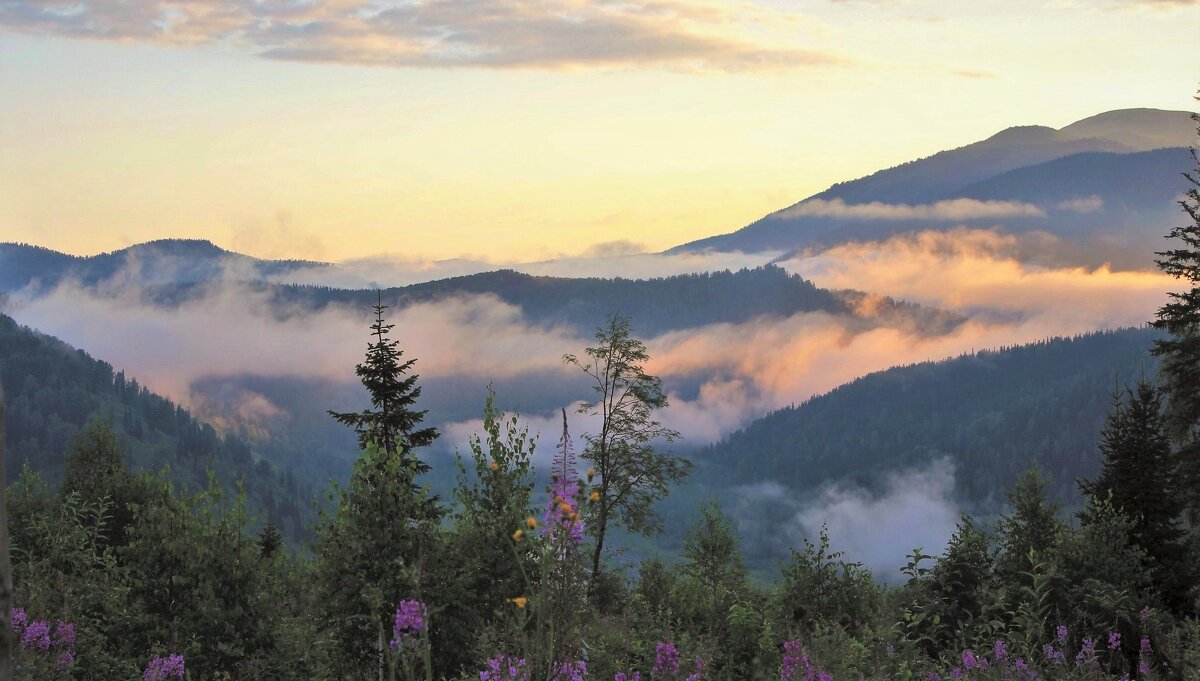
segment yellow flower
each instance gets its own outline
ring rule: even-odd
[[[578,514],[573,512],[568,516],[569,520],[573,523],[577,521],[578,519]]]
[[[521,541],[524,535],[524,530],[519,529],[514,532],[512,536],[514,541],[519,542]]]
[[[596,472],[595,468],[594,467],[590,467],[587,471],[587,477],[589,481],[595,476]]]
[[[589,502],[595,503],[600,501],[600,493],[597,491],[592,491],[589,497]]]
[[[527,527],[530,529],[536,529],[538,525],[538,521],[533,517],[529,517],[526,522]]]
[[[528,601],[527,597],[522,596],[510,599],[508,600],[513,603],[519,608],[525,608]]]
[[[565,503],[564,497],[560,496],[556,496],[554,500],[556,504],[557,503],[561,505],[561,504]]]
[[[499,464],[494,461],[490,464],[490,468],[493,472],[497,472],[499,469]]]
[[[571,513],[572,509],[570,505],[565,503],[560,504],[560,510],[565,514]]]

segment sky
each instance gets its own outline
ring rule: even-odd
[[[1131,107],[1192,109],[1200,70],[1200,4],[1189,0],[841,0],[328,0],[129,0],[11,0],[0,8],[0,241],[24,241],[86,255],[161,237],[195,237],[257,256],[340,260],[378,255],[520,261],[587,253],[600,243],[623,241],[653,251],[734,229],[840,181],[981,139],[1016,124],[1062,125],[1108,110]]]

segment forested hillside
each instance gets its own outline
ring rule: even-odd
[[[137,471],[169,467],[171,479],[189,489],[205,488],[211,470],[229,490],[242,481],[252,510],[270,517],[291,536],[298,537],[308,514],[307,500],[311,495],[288,471],[277,469],[242,438],[221,436],[209,425],[198,422],[186,409],[152,392],[113,367],[59,341],[22,326],[0,314],[0,383],[4,388],[7,431],[7,471],[9,479],[15,479],[25,465],[53,484],[62,478],[65,454],[79,433],[93,420],[109,421],[122,439],[128,464]]]
[[[1078,500],[1077,479],[1096,476],[1101,461],[1097,445],[1114,391],[1143,377],[1154,377],[1155,362],[1148,352],[1159,332],[1148,329],[1129,329],[1088,334],[891,369],[865,376],[795,407],[785,408],[754,422],[699,454],[709,475],[730,485],[772,479],[790,489],[807,489],[838,481],[852,481],[867,487],[877,486],[887,474],[947,457],[955,466],[958,498],[976,509],[991,511],[1003,505],[1005,491],[1035,462],[1051,477],[1050,495],[1065,501]]]

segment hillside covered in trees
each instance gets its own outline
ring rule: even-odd
[[[1105,416],[1119,387],[1155,373],[1158,363],[1147,353],[1161,332],[1151,329],[1125,329],[1064,338],[891,369],[864,376],[804,403],[769,414],[697,454],[708,477],[732,485],[771,479],[798,491],[847,480],[871,489],[892,473],[946,459],[956,467],[957,499],[978,510],[992,511],[1004,504],[1004,493],[1035,463],[1051,478],[1051,496],[1075,506],[1080,499],[1075,480],[1094,476],[1098,469],[1097,446]]]

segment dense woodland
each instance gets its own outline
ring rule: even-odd
[[[1200,177],[1195,176],[1183,206],[1189,222],[1176,230],[1158,265],[1183,284],[1152,322],[1162,335],[1149,340],[1160,369],[1098,392],[1110,404],[1100,428],[1095,474],[1078,482],[1083,505],[1072,515],[1051,498],[1042,471],[1028,469],[1009,490],[1007,511],[992,525],[964,515],[944,551],[934,557],[914,547],[899,586],[883,585],[853,557],[834,553],[826,532],[795,548],[773,584],[752,580],[743,562],[738,529],[716,502],[705,507],[688,532],[678,562],[647,559],[625,570],[605,548],[614,531],[650,536],[664,527],[663,502],[694,466],[665,446],[679,436],[657,420],[668,405],[660,379],[645,372],[648,353],[626,318],[612,316],[596,331],[595,345],[563,360],[594,388],[593,401],[580,408],[602,424],[576,453],[566,411],[548,486],[538,483],[531,456],[537,446],[517,417],[497,411],[494,394],[481,395],[484,430],[455,462],[453,491],[440,497],[421,481],[431,465],[419,455],[440,437],[425,421],[417,366],[389,335],[385,304],[378,302],[368,350],[355,372],[372,399],[369,408],[330,415],[354,431],[363,449],[346,484],[335,485],[305,547],[289,551],[275,523],[250,512],[251,456],[214,438],[211,451],[246,466],[233,492],[206,465],[207,485],[195,490],[196,474],[179,479],[173,468],[133,473],[130,461],[166,437],[192,447],[209,432],[177,408],[117,379],[110,368],[60,347],[57,362],[70,363],[117,409],[110,423],[92,422],[68,448],[60,479],[48,480],[27,465],[5,492],[14,589],[12,603],[0,602],[0,638],[15,638],[15,679],[479,679],[483,681],[823,679],[1109,680],[1200,679]],[[35,386],[18,385],[11,404],[57,415]],[[62,387],[64,400],[91,395]],[[981,453],[963,466],[986,466]]]

